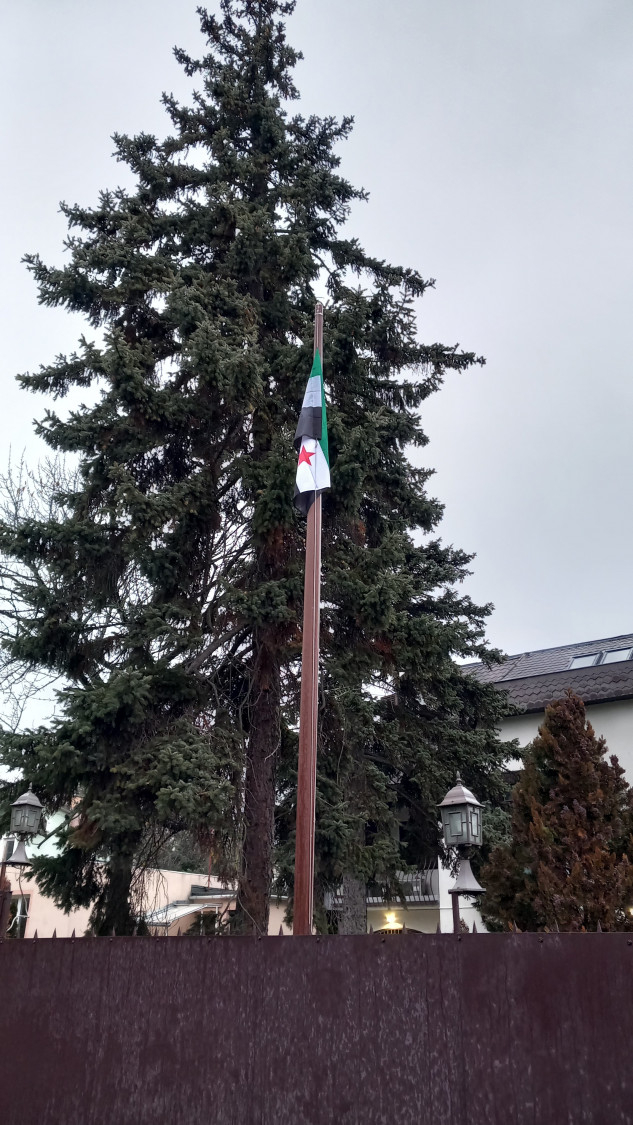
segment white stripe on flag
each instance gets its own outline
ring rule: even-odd
[[[322,398],[321,379],[318,377],[309,377],[302,405],[303,408],[307,408],[314,407],[318,408],[322,406]]]
[[[330,487],[330,471],[319,442],[311,438],[304,438],[301,444],[299,456],[301,457],[301,450],[305,448],[308,454],[314,454],[310,458],[310,463],[305,459],[297,466],[296,485],[299,492],[318,491]]]

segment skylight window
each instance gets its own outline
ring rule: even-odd
[[[573,657],[570,665],[570,669],[576,669],[583,668],[595,665],[598,659],[600,654],[596,652],[588,654],[580,655]]]
[[[629,646],[628,648],[612,650],[605,653],[602,663],[607,664],[628,660],[631,655],[631,649]]]

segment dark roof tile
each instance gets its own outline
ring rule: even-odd
[[[615,637],[526,653],[508,657],[500,664],[489,668],[480,663],[463,665],[463,672],[474,675],[483,682],[493,683],[506,693],[511,701],[530,712],[542,711],[547,704],[561,697],[569,687],[583,699],[586,704],[605,702],[633,697],[633,660],[624,661],[571,670],[569,666],[573,657],[594,652],[606,652],[621,648],[633,647],[633,633]]]
[[[625,634],[619,636],[534,651],[506,657],[502,663],[489,668],[480,663],[464,665],[464,671],[473,671],[481,681],[499,683],[503,680],[549,674],[567,670],[573,657],[591,653],[606,652],[621,648],[633,647],[633,634]]]

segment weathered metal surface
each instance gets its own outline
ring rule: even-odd
[[[150,939],[138,938],[67,939],[5,942],[0,946],[0,1054],[3,1088],[2,1125],[304,1125],[394,1125],[629,1125],[633,1117],[633,946],[626,934],[403,935],[396,937]]]

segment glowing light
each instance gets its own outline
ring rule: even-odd
[[[390,912],[385,915],[386,924],[389,926],[394,926],[397,924],[396,919],[396,915],[394,912]]]

